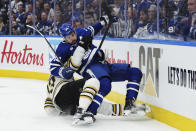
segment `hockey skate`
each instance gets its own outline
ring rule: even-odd
[[[96,120],[94,116],[91,112],[87,112],[82,109],[83,108],[78,108],[76,113],[73,118],[74,120],[72,124],[73,126],[80,125],[86,125],[93,124],[95,121]]]
[[[127,99],[129,100],[126,100],[126,103],[124,109],[124,114],[123,114],[124,116],[133,117],[141,117],[146,115],[146,113],[151,112],[151,110],[150,106],[143,104],[137,104],[133,101],[131,99]]]

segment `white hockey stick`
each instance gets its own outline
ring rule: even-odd
[[[64,66],[63,62],[61,60],[58,56],[53,48],[50,43],[44,35],[35,27],[29,25],[25,25],[28,27],[34,30],[40,34],[45,40],[49,46],[52,50],[55,55],[61,64],[63,66]]]

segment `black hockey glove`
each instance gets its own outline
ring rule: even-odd
[[[100,18],[101,19],[99,20],[104,22],[104,24],[102,24],[102,26],[107,25],[108,25],[110,21],[113,23],[118,22],[118,17],[114,16],[110,16],[112,17],[110,19],[106,14],[105,16],[101,16]],[[101,21],[101,23],[102,23],[102,22]]]
[[[104,62],[105,60],[105,52],[104,54],[103,50],[99,49],[96,53],[95,57],[95,61]]]
[[[93,37],[91,36],[82,36],[84,37],[80,37],[80,40],[78,45],[82,47],[87,51],[92,43],[92,41]]]

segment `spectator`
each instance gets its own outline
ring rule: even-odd
[[[33,7],[32,3],[28,3],[27,5],[26,12],[26,16],[34,14],[33,13]]]
[[[47,16],[47,20],[51,19],[50,18],[50,15],[53,14],[54,14],[54,10],[51,8],[49,3],[44,3],[44,11],[46,12]]]
[[[51,14],[50,12],[49,20],[52,24],[54,21],[54,12],[52,12]]]
[[[128,37],[132,37],[136,30],[137,17],[137,13],[136,8],[135,8],[131,6],[132,7],[128,7],[127,16],[127,26],[125,30],[125,35],[123,36]]]
[[[189,17],[183,18],[177,26],[177,30],[179,34],[183,36],[185,41],[190,40],[196,40],[196,0],[188,0],[188,5]]]
[[[137,30],[135,34],[132,36],[135,38],[141,38],[147,34],[148,34],[147,28],[148,18],[148,9],[143,8],[143,9],[140,10],[140,14],[139,21],[137,25]]]
[[[56,15],[56,29],[55,27],[54,23],[55,24],[53,21],[51,29],[49,32],[49,35],[57,35],[55,34],[60,35],[58,29],[59,31],[59,29],[63,22],[62,21],[62,16],[60,12],[57,12]]]
[[[28,15],[25,23],[27,25],[33,26],[33,15]],[[25,33],[25,35],[33,35],[33,29],[29,28],[26,28]]]
[[[187,7],[188,9],[188,3],[187,5],[188,1],[189,0],[181,0],[181,6],[179,8],[179,14],[177,15],[187,17],[189,13]]]
[[[8,22],[8,14],[7,16],[8,12],[7,14],[8,10],[8,6],[9,4],[7,0],[1,0],[0,5],[0,16],[2,16],[3,20],[3,22],[6,26]]]
[[[148,16],[149,20],[147,25],[148,33],[150,34],[154,34],[152,33],[157,32],[157,7],[155,4],[151,4],[149,8],[148,9]],[[160,20],[158,21],[159,23],[159,32],[162,32],[162,21]]]
[[[59,3],[56,3],[56,12],[62,13]]]
[[[113,7],[112,14],[113,15],[118,17],[119,18],[118,22],[112,24],[109,30],[109,36],[112,37],[120,37],[118,38],[123,37],[123,30],[122,30],[123,28],[123,24],[125,24],[125,22],[120,15],[120,8],[115,5],[115,7]]]
[[[86,15],[85,20],[86,23],[84,24],[89,25],[94,25],[92,24],[96,22],[96,19],[92,16],[94,15],[90,13],[86,13],[85,17]]]
[[[51,26],[52,26],[50,21],[47,20],[47,16],[46,12],[42,12],[41,15],[41,19],[38,23],[37,25],[37,29],[42,33],[46,35],[49,35],[49,31],[51,30]]]
[[[62,11],[63,21],[67,23],[69,22],[72,16],[72,2],[70,1],[67,2],[62,0],[60,3],[60,7]]]
[[[24,25],[26,18],[25,17],[25,13],[23,9],[23,5],[21,4],[19,4],[18,7],[18,11],[16,13],[16,20],[19,24],[20,23]]]
[[[172,10],[171,6],[168,6],[167,0],[164,0],[160,6],[161,7],[160,18],[161,22],[162,20],[162,32],[166,34],[163,34],[166,36],[175,37],[177,36],[175,32],[175,27],[178,21],[179,16],[177,17],[176,15],[174,18],[173,8]]]
[[[42,5],[41,7],[40,1],[38,1],[36,0],[36,14],[39,21],[41,18],[41,13],[43,10]]]
[[[21,31],[20,27],[19,27],[17,22],[16,21],[12,21],[12,35],[21,35]]]
[[[3,18],[0,16],[0,35],[5,35],[6,33],[6,28],[3,22]]]
[[[18,10],[18,5],[22,4],[24,3],[20,0],[12,0],[11,3],[11,8],[14,13],[16,13]]]

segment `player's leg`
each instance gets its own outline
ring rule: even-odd
[[[92,66],[87,70],[88,74],[89,74],[93,77],[97,77],[95,78],[99,79],[100,84],[100,88],[98,92],[95,96],[91,104],[88,109],[88,111],[92,112],[95,115],[97,111],[98,108],[102,102],[104,97],[111,91],[111,83],[110,76],[108,72],[109,72],[109,69],[107,65],[101,64],[97,63],[99,64],[90,65]]]
[[[123,114],[124,106],[120,104],[114,104],[104,101],[103,101],[99,108],[98,107],[97,114],[99,114],[107,116],[121,116]]]
[[[91,112],[87,111],[88,108],[97,93],[98,93],[100,85],[99,80],[95,78],[91,78],[86,81],[82,91],[80,95],[79,101],[79,105],[77,109],[76,114],[74,116],[74,120],[73,125],[80,124],[90,124],[94,122],[95,120],[94,116]]]
[[[111,77],[112,81],[121,81],[128,80],[128,82],[126,86],[127,90],[126,95],[126,99],[125,110],[130,110],[133,105],[134,107],[134,104],[137,98],[137,96],[139,92],[139,86],[142,76],[142,71],[141,73],[140,69],[131,67],[127,64],[111,64]]]
[[[67,83],[68,82],[64,83],[63,81],[58,83],[57,85],[56,83],[56,87],[55,89],[57,90],[54,90],[54,101],[56,108],[57,108],[63,112],[66,113],[73,115],[76,111],[76,107],[78,106],[78,103],[80,95],[81,92],[85,83],[86,79],[82,79],[80,80],[79,80]]]
[[[106,116],[125,116],[124,113],[125,109],[124,111],[124,105],[119,104],[115,104],[109,103],[105,101],[103,101],[99,108],[98,107],[97,114],[100,114]],[[146,114],[147,113],[151,111],[150,107],[144,104],[138,104],[138,103],[135,105],[134,112],[130,112],[130,113],[126,115],[126,117],[137,118],[145,116]]]

